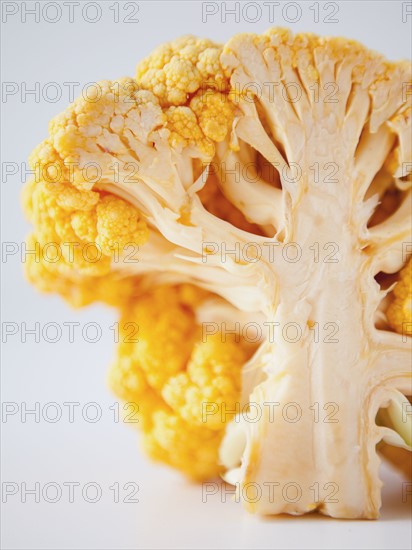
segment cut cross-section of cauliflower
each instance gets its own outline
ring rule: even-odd
[[[35,228],[30,242],[39,248],[41,260],[28,264],[28,277],[43,290],[59,292],[74,305],[84,305],[96,298],[118,306],[122,313],[122,338],[111,374],[111,384],[120,398],[136,403],[145,446],[150,454],[200,480],[222,473],[227,481],[234,484],[247,509],[264,514],[302,514],[316,510],[337,518],[377,518],[380,506],[379,450],[393,461],[405,464],[404,453],[410,453],[411,339],[411,93],[411,63],[393,62],[353,41],[273,29],[262,35],[237,35],[223,46],[189,36],[162,46],[138,65],[136,78],[101,82],[97,98],[80,98],[50,123],[50,135],[32,154],[31,163],[36,175],[25,190],[25,208]],[[260,337],[251,344],[242,328],[249,324],[260,330]],[[47,256],[50,241],[63,251],[55,262]],[[241,335],[226,335],[226,321],[239,325]],[[125,341],[134,325],[138,328],[136,341]],[[203,325],[216,327],[206,339]],[[298,338],[288,336],[290,326],[297,330]],[[248,498],[251,485],[260,498]],[[90,260],[92,248],[99,257]],[[218,415],[226,407],[230,415]]]

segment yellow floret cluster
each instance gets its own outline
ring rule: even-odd
[[[147,241],[149,233],[146,223],[141,217],[137,209],[122,199],[110,194],[77,189],[71,185],[32,180],[26,187],[24,194],[25,210],[36,231],[28,238],[28,249],[36,252],[27,256],[26,271],[29,279],[43,291],[60,292],[72,305],[79,306],[101,299],[109,303],[117,304],[118,300],[130,292],[129,287],[136,285],[127,278],[123,283],[111,270],[112,262],[120,260],[128,244],[141,245]]]
[[[401,270],[399,280],[393,290],[393,299],[387,311],[387,319],[392,328],[398,332],[407,335],[412,335],[412,259],[410,259],[407,265]]]
[[[122,312],[118,356],[110,372],[110,384],[116,394],[138,412],[136,418],[143,431],[143,445],[151,457],[181,470],[193,479],[207,479],[219,474],[218,450],[226,424],[233,418],[236,405],[239,401],[242,366],[250,356],[250,347],[236,341],[234,336],[224,339],[220,332],[208,337],[203,337],[201,326],[196,323],[195,308],[208,296],[205,292],[187,284],[175,287],[159,287],[126,305]]]
[[[221,47],[207,39],[201,39],[191,36],[184,36],[174,41],[162,45],[157,48],[146,58],[137,65],[136,80],[143,88],[152,91],[159,99],[161,105],[166,106],[172,105],[176,106],[185,104],[190,96],[203,87],[213,88],[222,91],[228,89],[228,80],[225,76],[220,61]]]
[[[188,106],[171,106],[166,110],[167,122],[167,128],[171,131],[170,138],[170,142],[173,147],[179,147],[198,146],[212,159],[215,149],[214,144],[223,141],[226,137],[230,130],[233,122],[235,109],[234,104],[229,100],[227,95],[211,90],[202,90],[195,95],[191,100]]]

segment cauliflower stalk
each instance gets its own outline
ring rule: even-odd
[[[377,518],[380,506],[379,458],[376,447],[394,461],[410,456],[411,334],[411,233],[411,65],[406,62],[391,63],[355,42],[273,29],[262,35],[237,35],[222,47],[202,38],[186,37],[161,47],[137,66],[136,78],[101,83],[99,97],[78,99],[50,123],[50,135],[31,155],[31,164],[38,174],[25,188],[25,206],[35,229],[30,241],[38,246],[40,261],[32,260],[27,269],[29,278],[44,291],[57,291],[77,307],[100,299],[121,308],[123,336],[109,380],[120,398],[138,403],[144,445],[151,455],[201,480],[223,472],[226,480],[235,484],[247,509],[264,514],[319,512],[341,518]],[[220,327],[222,320],[250,322],[269,328],[257,343],[217,330],[206,339],[203,329],[208,322]],[[297,341],[285,338],[284,327],[291,324],[303,330]],[[235,411],[253,406],[262,412],[256,421]],[[53,262],[47,256],[50,241],[60,246],[62,254]],[[298,498],[285,498],[283,488],[291,483],[298,488]],[[297,422],[283,411],[292,403],[302,414]],[[253,484],[260,498],[250,499],[244,489]],[[289,246],[301,254],[296,262],[285,253]],[[314,326],[329,330],[314,339]],[[138,338],[129,338],[134,323],[138,328]],[[130,246],[139,261],[130,261]],[[233,252],[248,249],[247,257]],[[90,166],[98,173],[90,178]]]

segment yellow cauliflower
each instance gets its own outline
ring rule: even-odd
[[[144,244],[148,238],[148,229],[138,210],[128,203],[113,195],[78,189],[67,184],[40,182],[33,180],[25,188],[24,197],[26,212],[36,229],[35,233],[29,238],[31,249],[36,251],[36,255],[29,255],[26,269],[29,279],[40,285],[42,290],[54,291],[58,290],[74,305],[81,301],[76,290],[68,290],[67,286],[79,284],[83,287],[95,284],[89,278],[97,279],[100,283],[107,276],[112,285],[116,279],[111,273],[111,264],[117,258],[121,258],[128,243],[134,246]]]
[[[261,35],[240,34],[222,46],[189,35],[159,47],[137,66],[135,77],[100,82],[49,123],[49,135],[34,151],[29,159],[35,175],[24,191],[25,209],[35,228],[28,244],[39,251],[27,264],[28,278],[42,290],[59,293],[77,307],[99,299],[118,307],[121,318],[118,354],[110,373],[110,384],[119,398],[137,405],[143,443],[150,456],[201,480],[220,474],[236,486],[245,508],[263,514],[302,514],[316,510],[333,517],[377,518],[380,506],[379,449],[396,462],[394,453],[381,444],[401,449],[400,464],[412,447],[408,412],[411,380],[411,265],[405,245],[411,242],[411,170],[412,164],[411,95],[404,92],[412,79],[410,62],[390,62],[354,41],[274,29]],[[297,500],[285,498],[284,488],[292,481],[302,491]],[[249,483],[263,491],[255,503],[246,499]],[[267,489],[270,479],[279,484]],[[244,413],[255,413],[255,422]]]
[[[387,311],[387,317],[390,324],[397,332],[407,335],[412,335],[412,258],[400,273],[400,277],[393,291],[393,299]]]
[[[229,86],[220,59],[222,47],[206,39],[201,39],[191,36],[184,36],[174,41],[161,45],[145,59],[138,64],[136,74],[137,83],[145,89],[152,91],[159,99],[161,106],[180,105],[186,104],[189,96],[203,87],[214,88],[218,90],[226,90]]]
[[[120,342],[117,358],[110,372],[110,384],[116,394],[127,402],[137,404],[139,424],[144,429],[143,445],[151,456],[181,470],[191,477],[197,479],[206,479],[221,473],[222,469],[218,462],[218,451],[226,424],[233,418],[236,405],[240,397],[241,368],[251,353],[250,347],[236,342],[233,336],[224,342],[221,334],[217,333],[207,338],[203,337],[201,327],[196,323],[195,310],[207,297],[207,293],[186,285],[177,287],[159,287],[123,307],[120,324]]]

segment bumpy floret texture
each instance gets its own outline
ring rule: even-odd
[[[122,313],[120,324],[120,342],[117,359],[110,372],[110,384],[116,394],[136,410],[135,419],[143,430],[143,445],[152,458],[162,461],[181,470],[194,479],[207,479],[215,476],[223,470],[218,463],[218,450],[226,424],[233,418],[240,393],[241,369],[250,354],[250,347],[236,341],[233,335],[224,342],[220,333],[206,337],[196,322],[195,308],[207,297],[207,293],[190,286],[184,285],[176,287],[160,287],[127,304]],[[220,414],[211,414],[217,406]]]
[[[393,299],[387,311],[387,317],[390,324],[397,332],[407,335],[412,335],[412,260],[409,260],[408,264],[400,273],[399,281],[397,282],[393,291]]]
[[[226,90],[229,85],[220,61],[221,47],[206,39],[200,39],[190,36],[184,36],[174,41],[160,46],[150,55],[138,64],[136,74],[136,80],[142,88],[152,91],[158,98],[163,106],[186,104],[188,96],[195,93],[203,87],[214,88],[218,90]]]
[[[130,280],[123,280],[118,286],[116,274],[111,273],[111,264],[125,247],[142,245],[148,238],[148,229],[146,223],[141,219],[138,210],[125,201],[113,195],[78,189],[66,184],[32,180],[25,189],[24,198],[27,214],[37,230],[28,240],[28,248],[35,253],[29,254],[26,269],[29,279],[39,285],[42,290],[56,290],[76,306],[85,304],[100,298],[114,305],[136,283]]]

